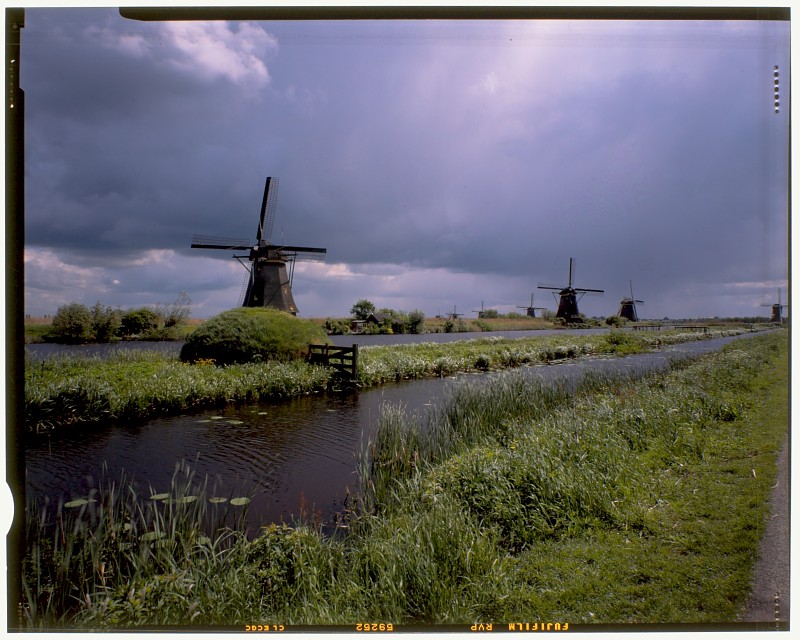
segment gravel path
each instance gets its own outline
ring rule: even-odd
[[[744,622],[765,623],[764,630],[780,628],[785,629],[789,619],[790,590],[790,500],[789,443],[787,437],[778,460],[778,475],[770,500],[771,512],[759,550],[759,556],[755,565],[751,596],[742,619]]]

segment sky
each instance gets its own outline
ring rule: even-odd
[[[280,179],[273,241],[327,248],[325,263],[297,263],[292,290],[301,317],[347,317],[354,302],[365,297],[379,308],[422,311],[429,317],[454,311],[473,318],[482,305],[507,314],[531,303],[556,311],[554,294],[537,286],[566,286],[570,259],[574,257],[573,286],[605,290],[580,299],[581,313],[602,318],[615,314],[632,287],[643,319],[769,315],[765,305],[789,296],[788,111],[790,23],[775,21],[400,20],[145,22],[123,18],[115,8],[28,8],[22,33],[21,86],[25,93],[24,310],[32,316],[51,315],[71,301],[127,309],[174,302],[183,291],[190,297],[193,317],[207,318],[237,305],[246,271],[228,251],[190,249],[193,234],[255,239],[266,176]],[[783,103],[777,113],[773,105],[776,64]]]

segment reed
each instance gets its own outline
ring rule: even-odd
[[[298,361],[283,363],[273,361],[219,367],[208,364],[182,364],[177,358],[153,352],[134,352],[122,352],[109,358],[88,358],[64,357],[35,362],[28,359],[26,363],[25,406],[26,430],[37,432],[80,423],[142,419],[231,403],[252,402],[263,399],[288,397],[325,390],[330,378],[329,370]]]
[[[30,432],[40,432],[73,425],[121,420],[139,420],[228,404],[317,393],[333,388],[332,370],[298,361],[284,362],[271,361],[221,366],[203,360],[194,364],[182,363],[176,357],[148,351],[122,351],[108,358],[60,357],[39,361],[27,357],[25,365],[25,429]],[[517,339],[487,338],[444,344],[426,343],[385,347],[361,348],[358,385],[366,387],[403,379],[449,376],[459,372],[496,370],[597,354],[627,354],[669,344],[725,335],[736,335],[744,330],[727,330],[708,334],[665,332],[656,337],[615,331],[603,335],[538,337]]]
[[[107,626],[126,620],[149,619],[162,604],[149,596],[155,585],[165,582],[165,576],[187,576],[197,568],[208,580],[225,568],[230,556],[246,542],[245,527],[248,496],[236,498],[215,497],[206,479],[198,480],[186,462],[179,462],[176,467],[167,490],[162,493],[153,488],[143,496],[131,478],[123,473],[115,480],[104,477],[85,497],[55,506],[31,503],[26,508],[26,554],[23,565],[22,587],[25,598],[22,609],[26,625],[32,629],[63,629],[101,618]],[[233,527],[225,526],[230,519]]]
[[[593,377],[573,389],[557,386],[547,393],[535,379],[509,374],[484,387],[463,385],[426,420],[411,420],[398,407],[387,406],[369,455],[360,459],[362,478],[376,485],[337,535],[326,536],[314,525],[268,526],[252,541],[237,528],[206,528],[213,503],[201,498],[205,485],[179,466],[168,503],[133,495],[123,482],[92,496],[98,501],[61,508],[61,520],[29,510],[29,550],[25,565],[25,615],[30,628],[120,629],[151,625],[243,625],[253,621],[287,624],[351,624],[375,620],[393,624],[503,622],[516,620],[623,623],[731,622],[747,596],[749,572],[761,532],[777,454],[788,424],[788,350],[784,334],[772,334],[737,342],[720,352],[677,363],[671,371],[638,379]]]

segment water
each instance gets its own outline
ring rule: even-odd
[[[222,497],[252,496],[249,513],[251,527],[266,522],[293,522],[301,513],[316,514],[325,522],[341,509],[347,491],[356,489],[356,457],[365,438],[374,432],[383,403],[401,403],[409,413],[423,413],[440,403],[453,385],[482,384],[491,376],[514,375],[512,371],[398,383],[351,394],[332,394],[302,397],[286,401],[248,405],[154,420],[142,425],[112,424],[92,429],[65,430],[25,441],[26,489],[30,497],[58,502],[85,496],[91,487],[97,487],[105,464],[108,478],[118,479],[122,472],[133,477],[142,493],[167,491],[176,463],[185,460],[200,479],[207,478],[211,493]],[[620,358],[589,358],[523,368],[524,375],[575,379],[590,370],[624,374],[664,369],[672,359],[714,350],[736,338],[722,338],[676,345],[657,352]]]

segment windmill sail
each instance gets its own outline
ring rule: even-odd
[[[278,179],[267,176],[260,211],[255,243],[244,239],[199,235],[194,236],[191,244],[191,248],[212,249],[222,249],[232,251],[248,251],[246,256],[233,255],[248,268],[248,276],[239,305],[247,307],[269,307],[297,314],[297,307],[294,301],[291,289],[295,262],[322,262],[325,258],[327,249],[318,247],[283,245],[275,245],[270,242],[277,206]],[[250,261],[249,267],[243,262],[244,258]],[[291,276],[287,271],[287,264],[290,264]]]
[[[559,293],[559,302],[556,317],[563,318],[566,323],[579,323],[583,321],[578,309],[578,302],[587,292],[598,293],[604,293],[603,289],[578,288],[572,286],[573,268],[573,258],[570,258],[569,268],[568,283],[566,287],[557,287],[542,285],[537,286],[541,289],[557,290]]]

